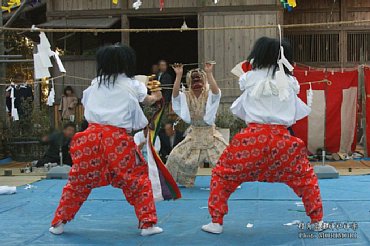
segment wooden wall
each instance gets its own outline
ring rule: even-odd
[[[85,11],[92,10],[126,9],[131,10],[133,9],[133,3],[136,0],[118,0],[118,4],[116,5],[112,3],[112,0],[48,0],[47,2],[48,12],[68,11],[83,10]],[[187,8],[204,7],[211,8],[215,8],[231,6],[237,7],[238,6],[252,6],[256,5],[260,6],[267,5],[276,5],[278,0],[221,0],[218,4],[214,4],[214,0],[165,0],[165,4],[164,9]],[[141,10],[150,9],[154,9],[159,13],[159,0],[142,0],[143,4],[140,8]],[[164,11],[160,13],[166,13],[166,9]],[[139,9],[136,13],[140,13]]]
[[[84,90],[91,84],[91,80],[96,76],[96,66],[95,57],[83,57],[75,58],[77,57],[69,58],[67,57],[63,58],[62,56],[62,60],[68,75],[91,79],[89,80],[85,80],[74,78],[65,77],[55,80],[56,86],[55,84],[56,96],[56,103],[59,103],[60,99],[64,89],[62,84],[63,82],[65,87],[69,85],[72,86],[78,98],[81,99],[83,90]],[[55,77],[60,73],[54,70]]]
[[[218,81],[219,86],[223,88],[223,103],[229,103],[236,98],[240,93],[239,86],[237,82],[237,78],[229,71],[238,63],[246,59],[255,41],[262,36],[276,37],[277,34],[276,29],[252,29],[250,30],[231,30],[209,31],[199,32],[199,61],[215,60],[217,64],[215,68],[215,76]],[[278,12],[258,12],[234,13],[206,13],[199,15],[199,27],[206,27],[229,26],[260,25],[273,25],[278,23]]]
[[[88,10],[109,9],[118,9],[122,7],[122,0],[119,0],[118,4],[116,5],[112,3],[112,0],[48,0],[47,3],[47,7],[48,11],[61,11],[82,10]]]
[[[193,7],[197,7],[199,1],[197,0],[166,0],[168,1],[165,0],[165,8],[174,8]],[[151,1],[145,0],[147,1],[144,0],[142,6],[141,5],[140,9],[149,9],[151,8],[159,10],[159,0],[149,0]],[[128,0],[128,8],[131,9],[132,9],[133,2],[135,2],[135,0]]]
[[[209,1],[205,1],[205,6],[232,6],[251,5],[266,5],[270,4],[274,5],[276,4],[276,0],[220,0],[217,5],[215,5],[213,0],[207,0]]]
[[[357,65],[361,62],[359,58],[363,52],[365,62],[370,61],[369,46],[370,40],[366,39],[369,32],[370,23],[362,23],[360,24],[353,24],[338,26],[327,26],[307,28],[297,28],[284,30],[287,37],[291,37],[296,47],[296,51],[298,51],[297,47],[301,47],[309,45],[310,50],[318,54],[310,54],[311,58],[306,61],[299,61],[310,65],[322,67],[352,67]],[[366,20],[370,19],[370,0],[317,0],[303,1],[298,1],[298,7],[291,12],[284,12],[284,24],[324,23],[329,22],[361,20]],[[329,52],[332,58],[326,59],[321,53]],[[322,57],[316,60],[315,57]]]
[[[338,0],[334,2],[333,0],[316,0],[304,1],[302,0],[298,2],[298,6],[291,12],[284,11],[284,24],[310,23],[327,22],[354,20],[370,19],[370,0]],[[350,26],[351,27],[344,27],[348,29],[354,28]],[[323,27],[322,29],[327,29],[327,27]],[[370,23],[366,24],[370,26]]]

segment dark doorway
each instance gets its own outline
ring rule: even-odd
[[[135,49],[137,56],[137,72],[140,74],[150,74],[152,65],[158,62],[158,60],[163,59],[170,63],[178,62],[181,63],[194,63],[198,61],[198,35],[196,31],[187,32],[168,32],[130,33],[130,46]],[[188,27],[197,27],[197,16],[168,16],[164,17],[133,17],[129,19],[130,24],[130,28],[180,28],[185,20]]]

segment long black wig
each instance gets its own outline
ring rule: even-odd
[[[136,55],[134,50],[130,47],[126,45],[120,44],[113,45],[109,45],[101,47],[97,52],[96,56],[97,64],[97,78],[100,86],[103,82],[108,87],[111,83],[113,86],[119,74],[124,74],[128,77],[131,78],[135,76],[136,64]]]
[[[273,76],[278,68],[277,62],[280,57],[280,41],[277,39],[265,37],[260,37],[256,42],[250,54],[247,59],[248,61],[252,62],[252,69],[261,69],[266,68],[273,69]],[[284,54],[289,63],[293,65],[293,52],[290,43],[286,40],[282,40],[282,45],[284,49]],[[285,73],[291,75],[290,71],[284,67]]]

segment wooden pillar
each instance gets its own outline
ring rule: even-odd
[[[130,43],[130,33],[128,32],[122,32],[121,35],[121,43],[124,44],[129,45]],[[128,28],[130,27],[129,22],[128,16],[126,15],[121,15],[121,28]]]
[[[366,100],[368,99],[367,96],[365,86],[364,70],[364,66],[362,65],[358,67],[358,87],[360,91],[359,94],[359,96],[361,104],[362,111],[361,113],[362,117],[360,120],[360,127],[362,128],[364,140],[363,142],[364,144],[364,156],[367,157],[368,157],[367,146],[368,145],[366,135],[366,123],[367,125],[366,116]]]
[[[204,31],[198,31],[198,61],[199,63],[205,60],[206,59],[205,56],[204,51],[205,53],[204,42]],[[204,26],[204,15],[200,13],[198,13],[198,21],[197,19],[198,28],[203,28]]]
[[[5,100],[5,92],[6,86],[4,85],[0,85],[0,133],[2,133],[2,128],[6,126],[6,120],[7,116]],[[0,67],[0,84],[5,84],[6,70],[6,64],[1,62]],[[4,55],[5,48],[4,45],[4,41],[5,37],[4,32],[0,32],[0,55]],[[0,27],[4,26],[3,25],[3,14],[1,10],[0,15]]]
[[[347,61],[347,42],[348,44],[347,35],[347,30],[346,32],[343,28],[343,26],[340,27],[339,38],[339,58],[340,64],[342,68],[346,65]],[[340,4],[339,8],[340,14],[340,21],[346,21],[347,19],[347,4],[346,0],[341,0],[339,4]]]
[[[121,13],[122,11],[121,18],[121,28],[129,28],[130,26],[128,16],[125,14],[124,14],[129,8],[129,1],[123,0],[121,2]],[[121,35],[121,43],[129,45],[130,43],[130,33],[126,32],[122,32]]]

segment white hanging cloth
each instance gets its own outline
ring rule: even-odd
[[[18,111],[16,107],[15,109],[15,92],[14,94],[15,87],[13,82],[11,87],[10,91],[11,90],[10,94],[11,102],[11,116],[13,120],[14,121],[18,121],[19,119]]]
[[[54,86],[54,82],[52,79],[52,85],[47,99],[47,103],[45,103],[49,106],[53,106],[55,102],[55,91]]]
[[[280,54],[277,63],[279,68],[275,75],[275,78],[277,82],[276,84],[277,88],[278,88],[280,101],[283,101],[289,98],[289,79],[284,70],[284,65],[291,73],[294,69],[294,68],[289,62],[286,58],[284,54],[284,49],[282,45],[282,37],[281,26],[279,25],[278,24],[280,43]]]
[[[61,73],[65,73],[66,71],[64,67],[58,54],[55,52],[51,50],[51,45],[44,32],[39,33],[40,40],[40,44],[37,45],[37,50],[38,50],[36,54],[34,54],[34,61],[35,79],[41,79],[46,77],[50,77],[50,75],[49,68],[53,66],[50,57],[54,57],[55,60],[58,66],[58,68]]]

